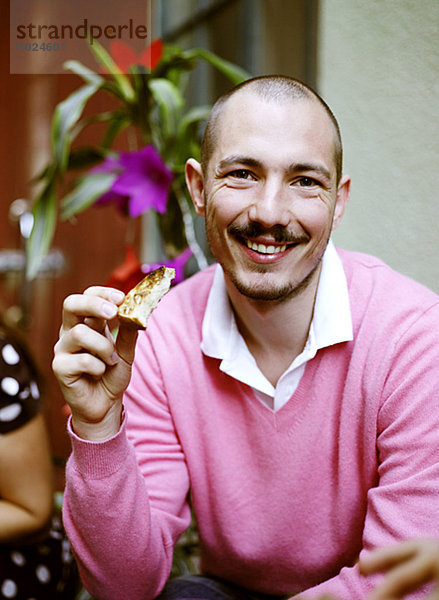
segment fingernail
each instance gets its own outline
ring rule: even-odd
[[[103,314],[108,318],[112,318],[116,316],[117,312],[117,308],[115,305],[108,302],[104,302],[102,306]]]
[[[125,295],[122,291],[116,290],[112,290],[111,295],[111,300],[117,303],[121,302],[124,299]]]
[[[113,353],[110,360],[112,365],[114,365],[118,362],[119,358],[117,352],[113,352]]]

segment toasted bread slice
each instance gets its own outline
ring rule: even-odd
[[[163,296],[169,291],[172,279],[175,277],[175,269],[163,266],[145,275],[147,276],[127,293],[123,301],[118,310],[118,316],[121,322],[128,324],[138,329],[146,329],[148,318]]]

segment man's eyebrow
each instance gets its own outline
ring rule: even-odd
[[[293,163],[289,165],[288,170],[290,173],[303,172],[312,172],[320,174],[328,180],[331,180],[331,172],[323,165],[319,163]]]
[[[261,162],[253,158],[242,155],[233,155],[225,158],[220,161],[217,166],[218,170],[224,170],[238,164],[250,167],[256,168],[260,168],[263,164]]]
[[[226,170],[239,164],[240,165],[256,168],[260,168],[263,166],[261,161],[244,155],[231,155],[223,159],[218,163],[217,168],[220,171]],[[331,173],[325,166],[320,163],[291,163],[288,167],[287,171],[291,173],[304,172],[312,172],[320,174],[328,180],[331,180]]]

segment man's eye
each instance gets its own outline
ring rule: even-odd
[[[240,179],[249,179],[253,178],[251,172],[245,169],[237,169],[239,170],[235,170],[228,173],[228,176]]]
[[[299,181],[299,185],[303,187],[308,187],[316,185],[317,183],[315,179],[308,177],[302,177]]]

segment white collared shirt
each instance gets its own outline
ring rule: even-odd
[[[203,320],[201,349],[205,355],[221,360],[220,370],[253,388],[258,398],[276,411],[285,404],[295,391],[305,370],[306,363],[314,357],[319,349],[353,339],[352,323],[347,283],[343,266],[331,240],[323,257],[313,316],[307,341],[301,354],[296,357],[288,368],[281,376],[275,388],[262,373],[247,346],[237,327],[234,315],[227,295],[222,267],[217,265]]]

